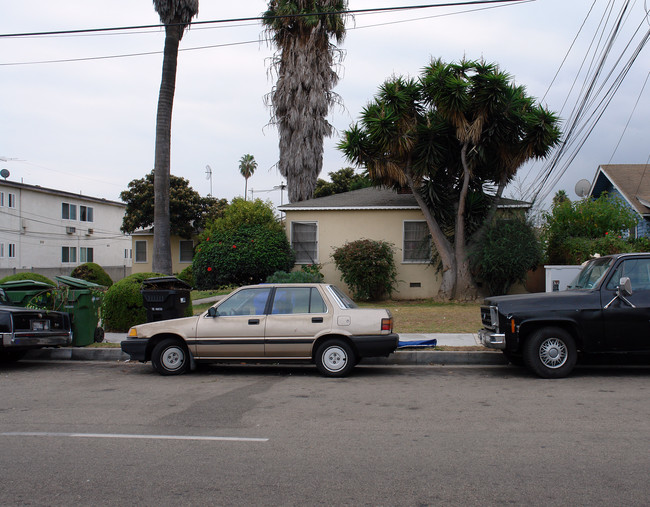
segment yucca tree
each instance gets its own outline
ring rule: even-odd
[[[170,214],[169,207],[170,185],[171,122],[174,96],[179,43],[192,18],[198,13],[198,0],[153,0],[154,7],[165,27],[165,39],[162,74],[157,111],[154,174],[154,233],[152,263],[153,272],[171,275],[172,269],[170,233]]]
[[[241,174],[245,179],[245,189],[244,198],[246,201],[247,191],[247,182],[249,178],[253,175],[257,167],[257,163],[254,158],[254,156],[250,154],[247,154],[242,156],[239,162],[239,169]]]
[[[339,99],[332,91],[339,78],[333,67],[342,53],[329,41],[333,37],[339,45],[345,37],[345,15],[340,12],[347,10],[347,0],[272,0],[264,16],[263,23],[277,51],[272,60],[273,68],[277,74],[277,81],[269,96],[273,122],[277,125],[279,133],[279,155],[278,170],[287,180],[289,200],[293,202],[309,199],[312,195],[322,166],[323,146],[324,138],[331,136],[333,130],[326,118],[330,108]]]
[[[442,265],[442,281],[439,293],[441,299],[469,299],[476,296],[476,288],[471,277],[467,255],[468,242],[481,236],[482,228],[476,228],[472,239],[466,238],[468,197],[472,191],[481,193],[485,183],[497,186],[496,197],[500,197],[504,187],[514,176],[521,165],[530,158],[544,158],[559,141],[558,118],[527,96],[523,87],[512,85],[509,77],[494,65],[464,60],[455,65],[436,60],[425,67],[419,80],[393,78],[382,85],[374,99],[363,111],[360,122],[345,132],[339,147],[350,161],[367,168],[373,181],[384,185],[410,187],[423,213]],[[440,221],[441,211],[429,207],[431,193],[444,197],[437,202],[448,202],[450,194],[454,199],[455,222],[452,232],[444,231]],[[498,200],[493,199],[492,209],[487,215],[486,224],[492,219]]]

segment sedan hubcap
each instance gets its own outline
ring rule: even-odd
[[[171,347],[165,351],[162,357],[162,361],[165,368],[169,370],[173,370],[177,369],[182,365],[184,358],[184,354],[182,350],[177,347]]]
[[[326,349],[323,355],[323,363],[326,368],[330,371],[334,372],[339,371],[344,368],[347,362],[347,355],[345,351],[341,348],[337,346],[333,346]]]
[[[539,350],[539,356],[541,361],[546,367],[554,369],[561,367],[567,361],[568,355],[568,350],[565,344],[562,340],[555,338],[549,338],[542,343]]]

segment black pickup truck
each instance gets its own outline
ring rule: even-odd
[[[55,311],[18,307],[11,305],[2,289],[0,289],[0,363],[6,363],[16,361],[22,358],[29,350],[44,347],[68,346],[72,341],[71,321],[68,314]]]
[[[546,378],[559,378],[567,376],[573,369],[579,357],[597,354],[642,354],[650,359],[650,253],[633,253],[595,258],[586,263],[567,291],[545,293],[488,297],[481,309],[483,327],[478,334],[485,347],[500,349],[513,364],[524,365],[539,376]]]

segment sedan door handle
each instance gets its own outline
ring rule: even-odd
[[[312,319],[312,323],[323,323],[323,318],[321,317],[313,317]]]
[[[249,319],[248,324],[251,325],[259,325],[260,321],[259,319]]]

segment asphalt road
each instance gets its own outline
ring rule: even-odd
[[[160,377],[149,364],[57,361],[26,361],[0,369],[0,504],[5,505],[410,505],[647,505],[650,497],[650,371],[647,367],[579,368],[572,377],[561,380],[541,380],[513,367],[441,367],[359,366],[348,379],[324,379],[311,367],[209,367],[183,377]]]

